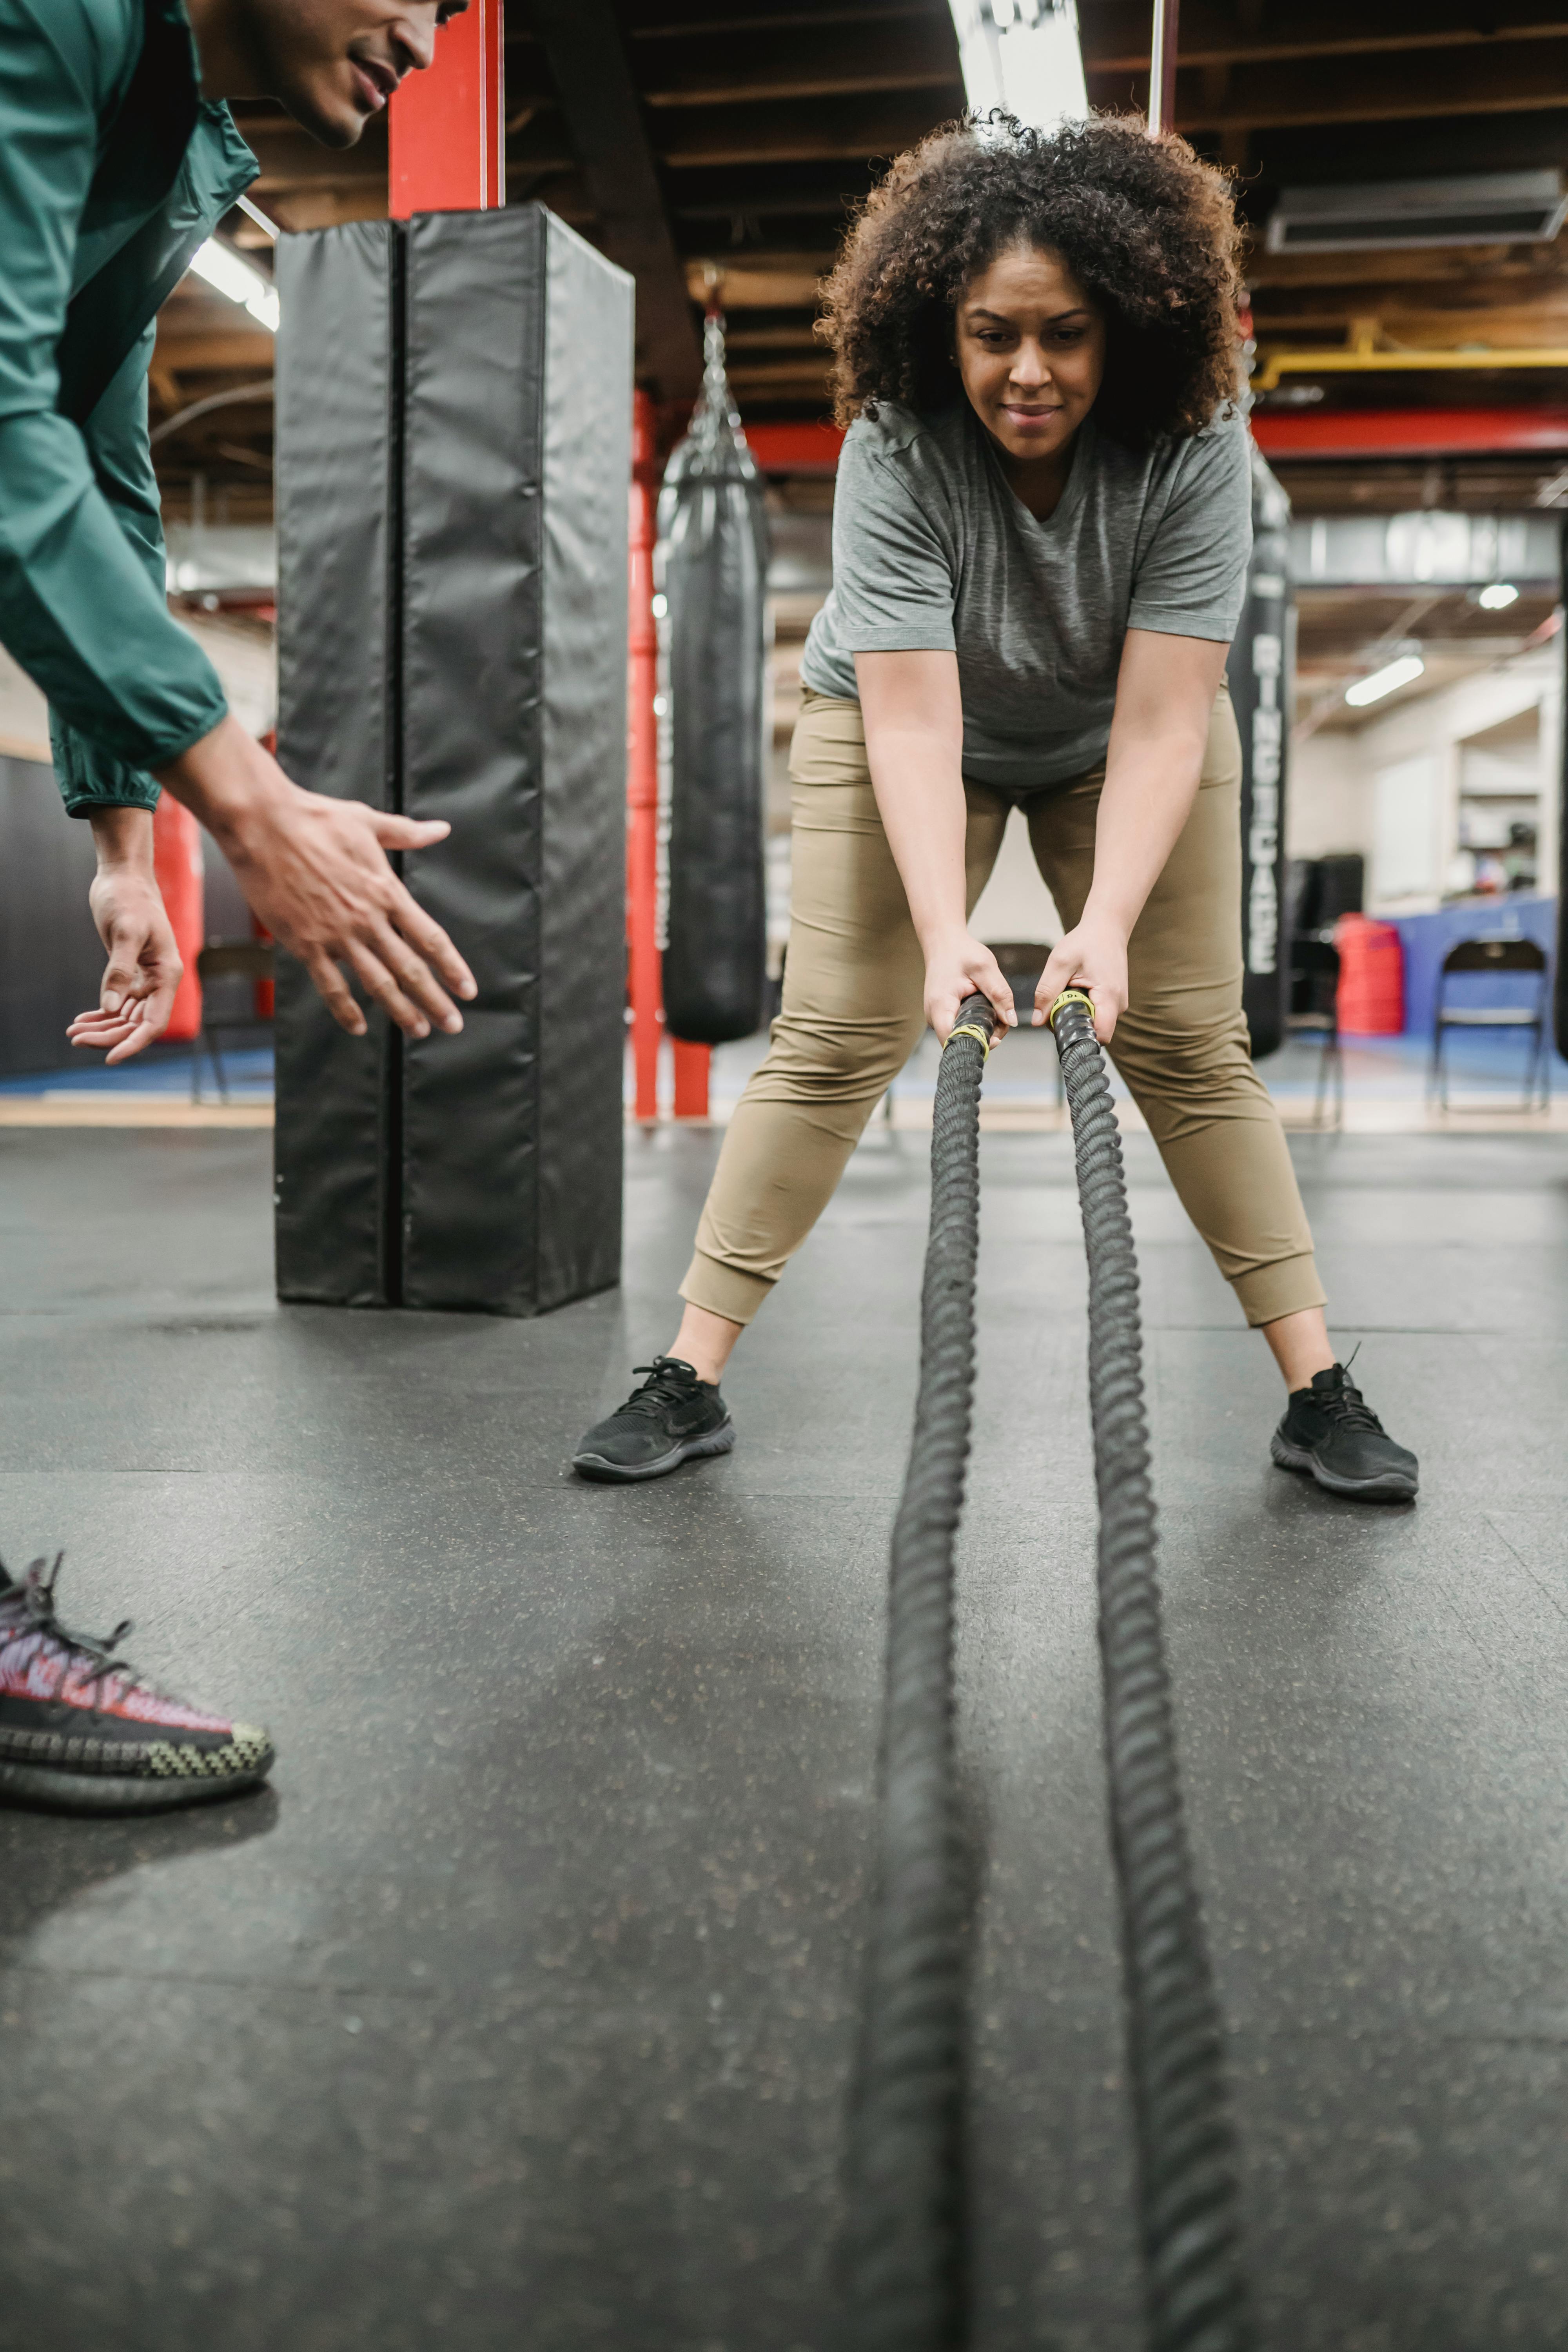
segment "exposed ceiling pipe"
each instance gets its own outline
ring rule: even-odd
[[[1153,0],[1148,121],[1150,135],[1158,135],[1174,128],[1174,93],[1178,36],[1179,0]]]
[[[148,436],[149,446],[156,446],[184,426],[200,417],[230,405],[244,403],[271,401],[275,396],[274,379],[268,378],[205,396],[180,409],[153,428]]]

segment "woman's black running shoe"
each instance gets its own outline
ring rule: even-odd
[[[634,1368],[647,1377],[622,1408],[587,1432],[573,1459],[573,1467],[586,1479],[610,1481],[642,1480],[665,1475],[687,1460],[727,1453],[733,1445],[736,1433],[718,1385],[700,1381],[692,1367],[682,1360],[660,1355],[651,1366]]]
[[[1419,1468],[1415,1454],[1389,1438],[1349,1377],[1347,1368],[1337,1364],[1314,1375],[1310,1387],[1290,1392],[1287,1412],[1271,1440],[1272,1460],[1280,1467],[1309,1474],[1327,1491],[1354,1499],[1407,1501],[1416,1497]]]

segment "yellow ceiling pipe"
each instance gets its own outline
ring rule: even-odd
[[[1251,383],[1255,393],[1274,390],[1284,374],[1300,374],[1552,368],[1568,371],[1568,347],[1486,347],[1452,350],[1380,350],[1362,345],[1352,348],[1274,350],[1264,357]]]

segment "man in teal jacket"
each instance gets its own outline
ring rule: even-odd
[[[215,670],[167,611],[159,503],[148,444],[146,377],[157,310],[257,169],[226,101],[271,94],[323,144],[352,146],[407,72],[430,64],[437,28],[460,0],[0,0],[0,640],[49,698],[57,772],[69,812],[90,822],[99,860],[90,904],[110,957],[99,1009],[72,1024],[72,1037],[121,1061],[163,1032],[179,977],[179,959],[153,877],[151,811],[167,788],[213,832],[265,928],[303,961],[333,1014],[354,1034],[366,1026],[343,967],[409,1035],[462,1027],[453,997],[475,993],[467,966],[394,874],[385,852],[429,846],[448,831],[301,791],[229,714]],[[64,1629],[41,1561],[18,1583],[0,1570],[0,1797],[69,1810],[148,1811],[256,1785],[273,1762],[268,1734],[157,1693],[104,1643]]]

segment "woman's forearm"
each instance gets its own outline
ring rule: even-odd
[[[925,962],[924,1003],[927,1020],[944,1044],[962,1003],[978,992],[989,999],[1003,1027],[1016,1023],[1012,992],[991,950],[970,936],[967,922],[965,858],[967,808],[963,775],[963,720],[956,660],[952,653],[922,650],[856,656],[868,762],[879,812],[898,869]]]
[[[1225,645],[1131,630],[1124,649],[1097,824],[1094,875],[1084,914],[1113,921],[1124,935],[1130,934],[1192,811],[1201,777],[1214,703],[1224,671]]]
[[[857,656],[868,763],[880,816],[906,894],[915,930],[928,957],[935,943],[964,933],[966,804],[962,774],[963,727],[955,659],[951,656],[916,652]]]
[[[1146,737],[1124,735],[1120,744],[1113,732],[1097,818],[1094,876],[1083,915],[1107,918],[1129,936],[1191,813],[1201,774],[1205,744],[1187,734],[1166,731]]]

